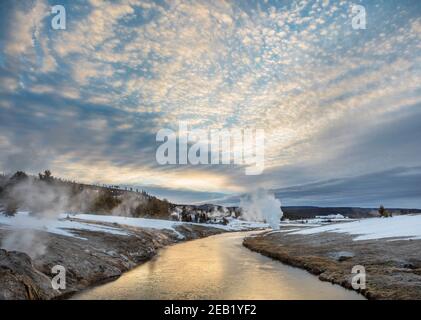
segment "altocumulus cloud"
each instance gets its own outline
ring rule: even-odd
[[[419,142],[420,79],[421,7],[418,1],[359,1],[367,11],[367,30],[354,30],[351,25],[352,13],[350,1],[134,1],[62,1],[67,13],[67,30],[51,30],[51,1],[11,1],[5,0],[0,3],[0,168],[8,172],[19,169],[35,172],[47,167],[66,177],[98,182],[153,186],[156,190],[172,189],[203,192],[203,199],[215,192],[242,192],[260,186],[268,188],[285,188],[333,179],[359,179],[363,186],[370,174],[380,177],[397,168],[413,168],[421,165]],[[196,128],[214,129],[248,127],[265,129],[265,172],[257,177],[244,177],[244,168],[233,166],[158,166],[155,161],[155,134],[161,128],[176,128],[179,120],[187,121]],[[410,184],[401,178],[384,189],[379,184],[373,201],[396,196],[396,203],[408,201],[400,190]],[[357,204],[366,200],[345,192],[337,202]],[[316,203],[329,203],[329,192],[324,192]],[[408,175],[419,176],[408,169]]]

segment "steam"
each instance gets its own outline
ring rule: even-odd
[[[122,202],[115,208],[112,210],[111,214],[115,216],[123,216],[128,217],[132,216],[133,212],[141,205],[146,203],[146,199],[145,198],[138,195],[130,194],[124,194],[122,198],[121,197]]]
[[[283,215],[281,208],[281,204],[280,200],[276,199],[274,195],[269,193],[263,189],[259,189],[241,198],[240,203],[240,207],[242,210],[242,216],[245,220],[258,221],[263,221],[269,224],[272,229],[279,229],[280,218],[281,219]]]
[[[69,208],[70,201],[69,188],[54,185],[50,185],[43,181],[36,181],[30,178],[15,185],[9,193],[9,197],[13,198],[20,204],[22,208],[29,211],[39,218],[50,219],[57,218],[58,214]]]
[[[32,222],[31,225],[28,225],[27,221],[9,234],[2,240],[1,247],[9,251],[18,251],[27,253],[33,259],[38,257],[44,255],[47,249],[47,245],[48,241],[47,236],[32,229],[36,226],[32,224],[36,223],[44,226],[48,222],[40,220],[37,222]]]
[[[91,209],[93,204],[95,200],[98,196],[98,190],[84,189],[77,193],[70,196],[70,190],[61,190],[65,192],[65,195],[68,199],[68,206],[64,209],[72,213],[87,212]]]
[[[1,242],[1,247],[9,251],[19,251],[27,253],[31,258],[35,258],[45,253],[47,246],[48,237],[34,230],[35,229],[46,228],[51,221],[58,218],[59,213],[64,211],[69,205],[70,201],[68,188],[57,186],[52,186],[43,181],[36,181],[33,179],[29,178],[14,185],[8,192],[8,197],[19,203],[21,209],[29,211],[36,219],[27,219],[21,222],[17,229],[10,232]]]
[[[9,251],[18,251],[27,253],[32,259],[45,254],[48,243],[48,236],[36,230],[47,230],[49,225],[59,219],[59,215],[64,212],[72,213],[89,212],[94,208],[104,191],[93,188],[85,188],[80,185],[63,183],[56,180],[44,180],[28,176],[25,178],[11,182],[8,186],[3,199],[7,207],[11,205],[20,211],[27,211],[32,217],[32,219],[15,219],[16,229],[11,230],[1,241],[1,247]],[[147,198],[140,194],[125,193],[114,198],[118,204],[109,212],[113,215],[124,216],[131,216],[140,205],[147,203]]]

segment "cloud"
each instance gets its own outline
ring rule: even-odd
[[[32,170],[49,165],[71,177],[88,172],[92,165],[107,173],[102,180],[132,183],[149,183],[163,187],[185,188],[213,191],[217,188],[233,192],[257,186],[274,187],[310,182],[331,175],[343,176],[367,174],[372,170],[389,169],[400,164],[418,165],[420,157],[407,135],[417,136],[419,131],[412,126],[405,127],[416,114],[420,101],[420,25],[419,10],[408,3],[393,4],[383,1],[378,6],[364,1],[368,15],[368,29],[352,30],[350,1],[245,2],[235,1],[112,1],[66,2],[67,30],[52,30],[50,26],[50,10],[48,1],[34,1],[2,4],[0,40],[4,48],[0,54],[0,134],[12,147],[4,148],[0,158],[2,170],[12,170],[18,165]],[[244,177],[242,167],[159,167],[154,160],[156,131],[164,127],[176,128],[180,119],[196,128],[223,129],[252,127],[265,129],[265,174],[252,178]],[[29,149],[36,165],[18,161]],[[401,150],[382,160],[378,156],[383,149]],[[99,172],[85,177],[100,179]],[[149,178],[141,180],[141,173]],[[130,175],[130,170],[140,173]]]
[[[420,167],[399,167],[390,170],[372,173],[361,176],[330,180],[304,185],[276,190],[276,196],[284,200],[284,205],[310,205],[333,206],[348,206],[377,207],[381,204],[391,207],[419,208],[421,206],[420,193],[417,187],[421,178],[420,171]]]
[[[15,57],[22,54],[25,55],[31,53],[33,53],[35,45],[34,40],[40,37],[40,30],[44,19],[47,15],[49,9],[44,1],[30,1],[26,7],[20,4],[15,5],[12,17],[8,19],[9,24],[8,29],[10,32],[8,40],[5,47],[5,53],[10,56]]]

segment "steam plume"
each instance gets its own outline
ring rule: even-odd
[[[240,206],[242,210],[242,217],[247,220],[256,221],[263,221],[267,223],[274,229],[279,229],[279,225],[280,221],[283,215],[281,208],[281,204],[280,200],[276,199],[274,195],[269,193],[263,189],[259,189],[241,198],[240,202]]]

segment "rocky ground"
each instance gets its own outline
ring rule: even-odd
[[[194,239],[221,233],[223,230],[210,227],[186,224],[176,227],[178,234],[170,230],[147,229],[124,226],[118,226],[130,232],[129,236],[83,230],[71,230],[74,234],[82,239],[38,231],[37,237],[43,237],[47,246],[45,254],[32,259],[25,253],[0,249],[0,299],[60,299],[93,285],[108,281],[120,276],[124,272],[153,257],[159,248],[185,240]],[[51,270],[54,265],[63,265],[66,269],[66,290],[53,290],[51,280],[54,276]],[[7,236],[9,231],[0,229],[0,240]],[[180,234],[185,238],[180,240]],[[114,223],[109,225],[115,227]]]
[[[305,269],[313,274],[318,275],[320,280],[329,281],[347,288],[352,288],[351,284],[352,276],[351,271],[354,265],[363,265],[366,270],[366,289],[360,292],[369,299],[421,299],[421,240],[409,240],[389,239],[354,241],[350,235],[335,233],[325,233],[309,235],[290,234],[283,232],[265,232],[256,236],[246,238],[243,243],[247,248],[278,260],[287,264]]]

